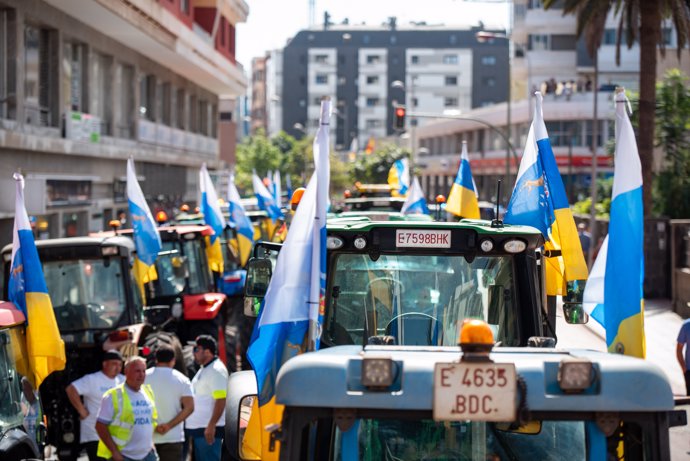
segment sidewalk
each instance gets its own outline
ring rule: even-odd
[[[645,317],[646,359],[660,367],[668,376],[674,395],[685,396],[685,384],[683,375],[676,358],[676,352],[677,336],[684,319],[672,311],[670,299],[645,299]],[[585,325],[605,342],[605,331],[595,320],[591,320]]]

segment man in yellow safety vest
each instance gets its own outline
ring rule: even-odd
[[[153,435],[157,422],[157,414],[154,397],[150,386],[144,384],[146,376],[146,361],[140,357],[131,357],[125,367],[125,383],[115,387],[104,394],[96,422],[96,430],[100,438],[98,449],[98,456],[116,461],[157,461],[158,457],[153,444]]]

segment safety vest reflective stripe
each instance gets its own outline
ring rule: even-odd
[[[119,449],[123,448],[131,438],[135,419],[130,399],[124,388],[124,383],[104,393],[104,397],[109,395],[113,406],[113,419],[108,426],[108,430],[114,442]],[[141,389],[150,400],[152,405],[152,416],[154,429],[157,425],[157,410],[155,406],[154,394],[149,385],[142,385]],[[112,457],[112,453],[101,439],[98,445],[97,455],[107,459]]]

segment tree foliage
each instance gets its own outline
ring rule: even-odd
[[[664,161],[661,173],[655,177],[654,188],[654,208],[657,213],[670,218],[690,218],[690,94],[689,79],[676,68],[667,72],[663,80],[657,86],[656,135],[656,144],[664,151]]]
[[[259,132],[252,136],[247,138],[237,146],[237,162],[235,174],[235,182],[242,195],[253,195],[253,189],[251,179],[254,169],[261,179],[270,171],[280,170],[284,191],[289,175],[293,190],[299,187],[305,186],[314,170],[313,157],[313,137],[306,137],[299,140],[282,131],[270,139],[263,132]],[[331,193],[339,193],[350,185],[347,173],[347,166],[332,152],[330,156],[331,176]]]
[[[356,182],[377,184],[378,183],[386,183],[388,178],[388,172],[395,161],[404,157],[409,157],[409,152],[398,147],[392,144],[387,144],[370,154],[360,154],[359,158],[351,164],[350,171],[350,178],[352,183]]]

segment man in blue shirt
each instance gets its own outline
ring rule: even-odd
[[[686,319],[683,323],[680,329],[677,341],[677,359],[683,371],[686,385],[686,395],[690,395],[690,350],[687,349],[690,347],[690,319]],[[682,352],[685,346],[685,354]]]

